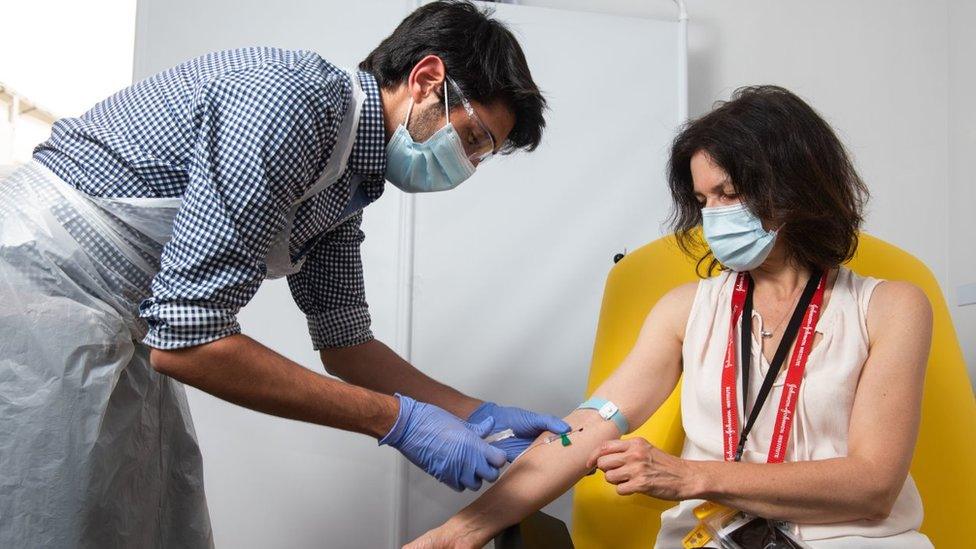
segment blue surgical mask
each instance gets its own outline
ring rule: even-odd
[[[777,235],[776,231],[767,231],[763,228],[761,220],[752,213],[745,205],[740,203],[732,206],[707,208],[702,208],[702,223],[704,236],[716,259],[723,265],[735,271],[749,271],[761,265],[766,259],[773,248]]]
[[[444,92],[447,124],[422,143],[415,142],[406,128],[413,106],[411,101],[404,123],[398,127],[386,148],[387,164],[385,175],[386,179],[405,192],[412,193],[445,191],[455,188],[468,178],[475,172],[475,168],[465,152],[461,140],[454,127],[449,121],[447,99],[446,78]]]

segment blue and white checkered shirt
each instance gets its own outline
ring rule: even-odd
[[[347,73],[312,52],[261,48],[249,48],[212,53],[163,71],[111,96],[78,118],[61,119],[53,126],[51,138],[37,147],[33,157],[72,185],[90,195],[110,197],[183,197],[171,240],[163,247],[159,271],[151,283],[151,296],[143,301],[139,310],[149,327],[143,342],[155,348],[172,349],[203,344],[241,331],[235,315],[253,296],[266,275],[265,256],[292,203],[316,181],[331,156],[340,123],[353,94]],[[358,72],[366,98],[347,168],[336,184],[301,204],[296,214],[289,246],[293,259],[306,258],[301,271],[287,278],[293,297],[306,316],[315,349],[353,345],[372,340],[360,255],[362,208],[383,193],[385,165],[385,132],[378,85],[370,73]],[[352,173],[362,178],[354,197],[350,187]]]

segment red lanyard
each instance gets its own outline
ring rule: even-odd
[[[827,280],[827,272],[819,276],[814,288],[814,278],[809,283],[800,304],[807,303],[801,325],[796,325],[801,319],[794,314],[795,320],[791,321],[792,330],[788,328],[777,354],[784,353],[794,338],[793,334],[798,329],[797,342],[791,357],[774,425],[774,431],[767,458],[767,463],[781,463],[784,459],[797,404],[799,390],[820,314]],[[736,326],[746,307],[747,297],[751,297],[751,279],[747,273],[738,273],[731,301],[731,320],[721,379],[721,397],[724,455],[725,461],[737,461],[741,453],[736,382],[737,368],[735,337]],[[768,372],[742,436],[747,436],[779,370],[780,360],[774,360],[775,366]],[[749,299],[749,314],[751,314],[751,299]],[[752,359],[743,356],[744,361]]]

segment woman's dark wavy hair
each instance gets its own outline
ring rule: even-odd
[[[701,235],[702,207],[695,195],[690,165],[692,157],[701,150],[728,174],[735,189],[749,209],[770,227],[780,227],[777,238],[785,243],[789,260],[810,269],[828,269],[844,263],[854,255],[869,193],[844,147],[830,126],[802,99],[782,87],[764,85],[738,88],[728,102],[719,102],[712,111],[688,123],[673,142],[668,167],[668,181],[674,204],[669,223],[681,249],[688,255],[698,260],[698,275],[711,276],[720,266]]]
[[[493,11],[462,0],[443,0],[426,4],[408,15],[359,65],[359,69],[371,72],[382,88],[396,87],[407,79],[414,66],[427,55],[436,55],[444,64],[449,75],[469,99],[487,105],[498,99],[514,113],[515,123],[500,151],[504,154],[520,149],[532,151],[540,144],[545,124],[546,101],[533,79],[523,52],[516,38],[503,23],[491,17]],[[458,98],[450,91],[450,104],[457,104]]]

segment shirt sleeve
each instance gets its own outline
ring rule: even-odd
[[[361,211],[322,237],[309,254],[301,271],[288,277],[288,283],[296,303],[306,315],[313,346],[316,350],[327,348],[352,346],[372,340],[371,320],[366,300],[360,247],[365,235],[361,229],[362,215]]]
[[[197,93],[194,112],[196,133],[194,148],[187,167],[189,181],[174,223],[172,238],[163,248],[160,268],[151,285],[152,296],[140,304],[140,316],[146,320],[149,328],[143,342],[154,348],[171,349],[199,345],[241,332],[235,314],[251,299],[266,275],[265,257],[275,234],[283,225],[288,210],[324,166],[333,147],[343,105],[329,104],[329,99],[289,67],[272,64],[231,73],[203,85]]]

